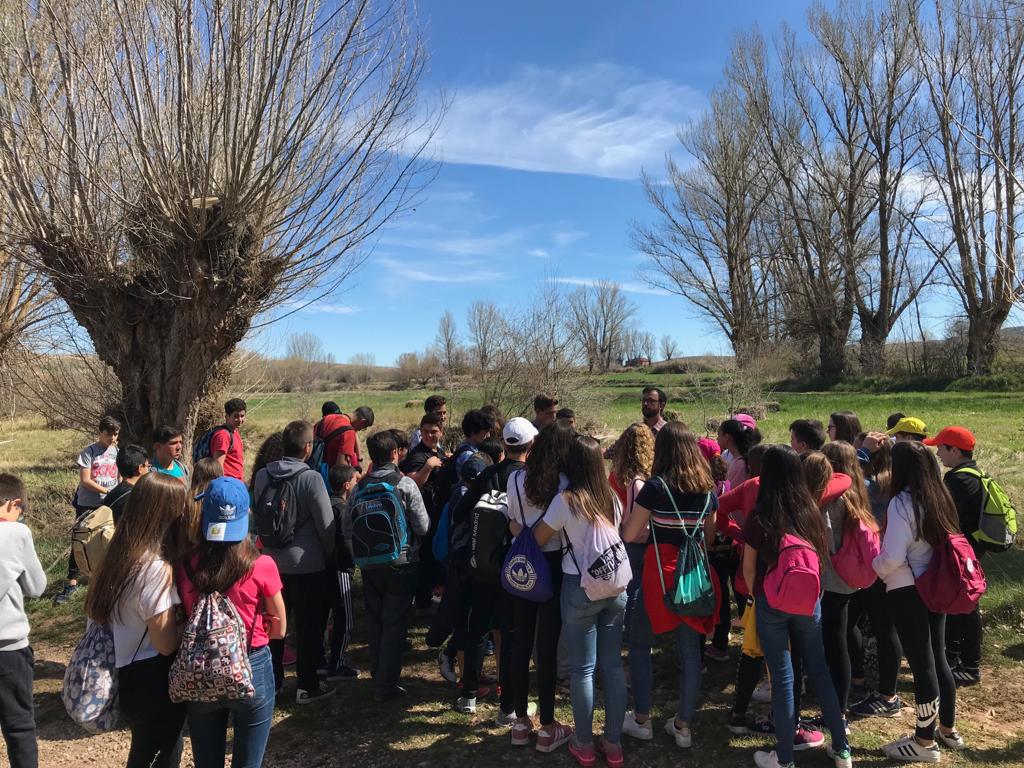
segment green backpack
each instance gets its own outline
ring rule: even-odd
[[[955,471],[969,474],[979,478],[983,493],[983,501],[981,507],[978,528],[972,535],[975,540],[985,545],[988,550],[996,552],[1006,551],[1013,545],[1017,530],[1017,513],[1007,493],[995,480],[985,473],[975,468],[965,467]]]

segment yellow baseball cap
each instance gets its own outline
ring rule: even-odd
[[[907,433],[924,437],[928,434],[925,422],[920,419],[915,417],[905,416],[896,423],[893,428],[889,429],[886,434],[892,436],[898,433]]]

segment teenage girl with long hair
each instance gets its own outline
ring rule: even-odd
[[[623,529],[627,541],[646,528],[650,530],[647,540],[647,553],[641,569],[659,568],[653,547],[660,545],[681,546],[686,535],[696,536],[703,548],[715,534],[715,514],[717,499],[714,493],[715,481],[694,435],[680,422],[669,422],[656,437],[652,478],[640,492],[633,513]],[[665,729],[682,749],[692,746],[692,727],[701,681],[701,647],[703,638],[713,627],[716,618],[712,617],[682,617],[675,629],[680,675],[677,707],[674,716],[666,722]],[[635,711],[625,717],[624,729],[629,735],[642,740],[653,739],[653,731],[650,720],[653,679],[652,653],[655,637],[642,588],[630,631],[629,658]],[[642,570],[634,573],[634,578],[642,579]]]
[[[109,625],[113,633],[118,681],[119,708],[132,733],[127,768],[177,768],[182,748],[181,732],[185,716],[184,705],[171,703],[168,693],[168,673],[180,640],[180,599],[172,579],[172,549],[171,532],[186,507],[186,488],[179,479],[159,473],[148,473],[135,485],[116,528],[102,567],[91,584],[85,604],[86,615],[97,623]]]
[[[286,627],[281,579],[274,559],[258,553],[249,535],[248,492],[244,484],[235,478],[221,477],[209,482],[202,499],[202,538],[194,553],[176,566],[176,580],[186,612],[190,614],[202,595],[217,592],[227,597],[237,610],[246,631],[245,640],[252,672],[254,698],[210,703],[187,703],[187,714],[195,768],[223,768],[226,749],[226,733],[230,714],[233,728],[232,768],[260,768],[270,732],[275,695],[275,685],[269,645],[270,639],[283,639]]]
[[[224,475],[223,465],[216,459],[209,456],[196,462],[191,473],[189,493],[182,516],[176,525],[173,535],[175,556],[177,561],[193,552],[201,541],[202,499],[196,498],[203,494],[211,481]]]
[[[862,431],[860,420],[854,412],[847,410],[832,413],[829,418],[827,429],[828,439],[833,442],[841,441],[853,444]]]
[[[552,540],[560,531],[568,543],[561,561],[562,581],[560,598],[562,618],[571,665],[571,697],[576,737],[569,743],[569,751],[581,766],[593,766],[597,762],[592,730],[594,707],[594,670],[600,668],[605,711],[605,728],[600,748],[610,768],[623,766],[621,735],[626,703],[625,677],[621,661],[622,620],[626,602],[625,592],[592,602],[582,587],[577,554],[584,552],[593,526],[607,526],[617,530],[621,520],[622,508],[606,479],[600,444],[591,437],[580,437],[570,445],[566,458],[566,471],[570,484],[552,500],[543,518],[534,531],[538,544],[542,546]]]
[[[928,612],[915,586],[915,579],[927,570],[935,548],[942,545],[948,534],[958,532],[957,517],[954,503],[941,479],[937,460],[926,447],[915,441],[902,441],[893,446],[892,453],[891,500],[889,505],[881,552],[872,564],[887,588],[885,600],[913,675],[917,723],[915,732],[882,747],[888,757],[907,762],[938,762],[940,758],[937,740],[953,750],[963,749],[964,744],[955,727],[956,686],[945,655],[945,615]]]
[[[832,739],[830,753],[838,768],[849,768],[852,764],[843,718],[825,660],[821,628],[820,601],[810,616],[785,613],[769,605],[763,587],[764,575],[778,562],[780,542],[785,535],[792,534],[810,543],[823,564],[829,557],[828,534],[817,501],[808,486],[799,456],[787,446],[774,446],[764,454],[758,501],[741,534],[744,544],[743,569],[746,582],[751,585],[755,603],[757,630],[772,680],[772,706],[776,733],[781,734],[774,752],[755,752],[754,761],[759,768],[776,768],[793,765],[793,741],[784,735],[795,732],[794,677],[790,649],[791,642],[798,648],[804,671],[815,691]]]
[[[528,708],[530,663],[536,646],[539,727],[535,749],[545,753],[553,751],[572,738],[572,728],[555,720],[555,693],[557,685],[558,642],[562,627],[560,597],[562,577],[560,539],[554,538],[540,545],[549,566],[554,593],[552,598],[542,604],[513,596],[513,646],[511,679],[516,717],[512,727],[511,742],[513,746],[528,746],[534,727]],[[570,483],[565,473],[567,452],[575,441],[574,431],[556,422],[541,430],[526,461],[525,469],[510,475],[507,488],[507,514],[512,534],[517,536],[524,526],[537,525],[551,502]]]
[[[724,421],[719,425],[717,439],[723,453],[728,451],[730,456],[726,478],[731,488],[735,488],[748,479],[750,475],[747,464],[747,456],[751,448],[760,442],[760,434],[757,429],[736,419],[732,418]]]
[[[655,438],[647,424],[637,423],[627,427],[616,443],[611,474],[623,489],[623,517],[622,521],[623,537],[633,576],[627,590],[627,602],[623,621],[624,631],[624,642],[628,642],[632,614],[635,609],[644,555],[647,547],[648,529],[647,524],[633,537],[625,535],[625,529],[636,503],[636,498],[650,476],[654,457]]]

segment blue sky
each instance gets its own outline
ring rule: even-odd
[[[680,298],[651,290],[638,276],[643,261],[630,244],[631,222],[653,218],[637,178],[642,168],[658,175],[666,152],[681,153],[674,133],[681,124],[704,109],[707,94],[719,80],[733,35],[756,24],[770,34],[784,21],[802,32],[807,3],[795,0],[704,2],[654,0],[638,3],[522,0],[512,3],[431,0],[421,5],[421,21],[431,62],[420,93],[427,104],[446,95],[451,103],[433,147],[444,165],[412,213],[392,223],[375,244],[365,266],[338,293],[271,326],[252,345],[263,353],[278,354],[288,333],[314,330],[339,362],[358,352],[374,353],[379,364],[390,364],[401,351],[420,351],[432,342],[440,315],[449,309],[463,328],[466,308],[475,300],[488,299],[510,309],[527,304],[545,277],[571,285],[599,278],[620,281],[639,308],[638,319],[647,331],[676,337],[684,354],[728,353],[728,346],[721,334]]]

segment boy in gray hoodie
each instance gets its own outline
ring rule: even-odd
[[[36,768],[38,761],[32,694],[34,657],[29,642],[29,624],[24,608],[24,597],[39,597],[46,588],[47,579],[36,554],[30,529],[20,521],[25,493],[21,479],[9,474],[0,474],[0,723],[12,768]]]
[[[255,475],[253,486],[258,532],[263,533],[260,521],[265,502],[278,506],[294,505],[294,526],[291,542],[277,548],[264,539],[264,552],[274,559],[281,574],[286,605],[292,613],[295,632],[298,686],[296,704],[310,704],[334,693],[336,688],[319,683],[317,668],[323,652],[321,628],[326,570],[335,546],[335,522],[329,496],[321,475],[305,464],[312,451],[314,435],[312,424],[302,420],[289,423],[282,432],[283,459],[270,463]],[[277,689],[283,686],[283,640],[270,642]]]

